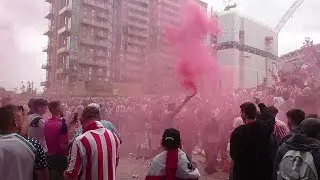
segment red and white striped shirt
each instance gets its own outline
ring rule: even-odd
[[[83,134],[77,137],[74,141],[71,148],[69,156],[69,164],[67,169],[65,175],[71,178],[77,178],[81,180],[116,180],[116,167],[118,163],[119,157],[119,139],[110,131],[104,128],[102,124],[98,121],[94,121],[94,122],[88,125]]]
[[[278,142],[280,142],[282,138],[286,137],[289,133],[290,131],[286,124],[285,123],[281,121],[276,118],[275,124],[274,127],[274,133],[276,137]]]

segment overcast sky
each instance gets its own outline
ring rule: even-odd
[[[0,0],[0,41],[1,45],[0,52],[0,86],[10,89],[15,87],[19,87],[22,81],[34,80],[36,86],[39,87],[41,81],[45,81],[45,71],[41,69],[41,65],[46,62],[46,54],[42,52],[42,48],[47,44],[47,37],[42,35],[48,25],[48,21],[44,17],[48,11],[49,5],[45,0]],[[320,23],[318,19],[320,16],[320,0],[306,0],[302,6],[297,11],[282,30],[279,36],[279,50],[280,54],[288,52],[300,47],[305,37],[310,37],[316,42],[320,42]],[[271,26],[275,27],[282,16],[295,0],[235,0],[238,4],[238,12],[254,18]],[[224,6],[222,0],[208,0],[215,10],[222,11]]]

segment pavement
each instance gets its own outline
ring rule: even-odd
[[[144,180],[148,170],[149,164],[151,160],[152,159],[146,159],[148,160],[141,159],[137,160],[132,156],[129,155],[128,157],[120,157],[120,160],[119,165],[117,169],[117,180]],[[205,174],[203,171],[203,167],[202,163],[197,163],[197,166],[201,172],[201,176],[200,180],[227,180],[228,175],[226,173],[220,172],[216,173],[212,175]]]

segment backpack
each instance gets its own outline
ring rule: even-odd
[[[277,180],[318,180],[318,176],[313,157],[311,153],[311,152],[298,151],[294,150],[289,150],[282,159],[279,165],[279,169],[277,173]]]
[[[34,120],[33,118],[29,126],[32,127],[39,127],[39,121],[43,118],[39,117],[35,117]]]

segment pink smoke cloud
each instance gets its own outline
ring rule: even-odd
[[[194,2],[190,0],[183,5],[181,12],[181,19],[182,25],[178,28],[166,28],[167,37],[172,43],[178,57],[177,61],[176,68],[180,81],[180,83],[186,90],[197,91],[197,83],[201,77],[209,77],[214,82],[213,78],[218,75],[218,69],[215,56],[214,58],[210,53],[210,49],[201,42],[205,36],[209,33],[216,35],[220,32],[217,19],[215,18],[209,19],[206,14],[199,5]]]

